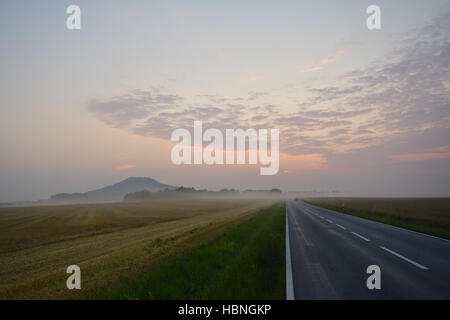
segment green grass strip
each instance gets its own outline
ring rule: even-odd
[[[167,258],[158,265],[143,271],[139,276],[139,282],[121,279],[120,284],[111,292],[100,298],[107,299],[253,299],[285,299],[285,270],[284,245],[285,223],[284,204],[278,204],[267,209],[262,210],[258,215],[212,241],[176,258]]]

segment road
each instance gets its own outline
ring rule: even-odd
[[[289,231],[290,258],[292,263],[292,286],[295,299],[450,299],[450,241],[379,223],[321,208],[296,200],[287,200],[286,203]],[[376,265],[380,267],[380,277],[381,289],[368,289],[366,282],[370,275],[366,272],[369,265]]]

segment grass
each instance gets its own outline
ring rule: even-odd
[[[97,292],[95,298],[110,299],[285,299],[284,224],[284,211],[281,204],[263,210],[256,216],[210,242],[177,257],[169,257],[158,264],[150,267],[129,278],[123,278],[114,286],[106,288]]]
[[[303,201],[328,209],[359,217],[384,223],[443,238],[450,239],[450,198],[310,198]]]
[[[275,201],[247,200],[161,200],[142,203],[118,203],[18,208],[0,208],[0,299],[75,299],[90,292],[117,282],[120,277],[125,277],[168,257],[184,253],[204,243],[208,242],[256,215],[260,209],[272,205]],[[67,278],[66,267],[73,264],[79,265],[82,272],[82,290],[68,290],[65,283]]]

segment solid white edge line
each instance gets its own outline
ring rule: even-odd
[[[345,214],[341,212],[327,209],[304,202],[305,204],[315,208],[324,210],[329,211],[336,214],[346,215],[352,217],[356,219],[360,219],[362,220],[372,222],[370,223],[380,224],[386,227],[389,227],[397,229],[411,233],[413,233],[424,236],[432,238],[450,243],[450,239],[447,239],[439,237],[424,233],[413,230],[407,229],[400,227],[380,222],[363,218],[356,216]]]
[[[366,238],[363,236],[355,232],[351,232],[351,233],[360,238],[366,241],[370,241],[370,239]]]
[[[429,268],[427,267],[426,267],[410,259],[403,256],[398,253],[387,248],[382,246],[380,246],[380,248],[402,259],[412,264],[421,269],[426,270]]]
[[[287,203],[286,205],[286,258],[286,299],[289,300],[294,300],[294,292],[293,281],[292,270],[291,255],[290,246],[289,229],[288,216],[287,207]]]
[[[345,230],[347,229],[341,225],[336,223],[336,227],[337,226],[342,229]]]

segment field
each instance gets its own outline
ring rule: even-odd
[[[158,264],[152,265],[131,276],[126,278],[114,285],[99,289],[87,298],[114,299],[285,299],[285,236],[284,232],[285,224],[284,205],[278,204],[260,211],[261,213],[215,239],[179,256],[172,256]]]
[[[311,198],[309,199],[303,199],[305,202],[332,210],[369,219],[428,234],[444,238],[450,239],[450,198]]]
[[[205,243],[209,242],[253,217],[263,208],[270,206],[275,201],[251,200],[157,200],[149,202],[15,208],[0,208],[0,299],[26,299],[77,298],[95,295],[99,289],[120,282],[122,278],[135,273],[168,257],[181,255]],[[68,290],[65,285],[67,265],[78,264],[82,271],[82,290]]]

